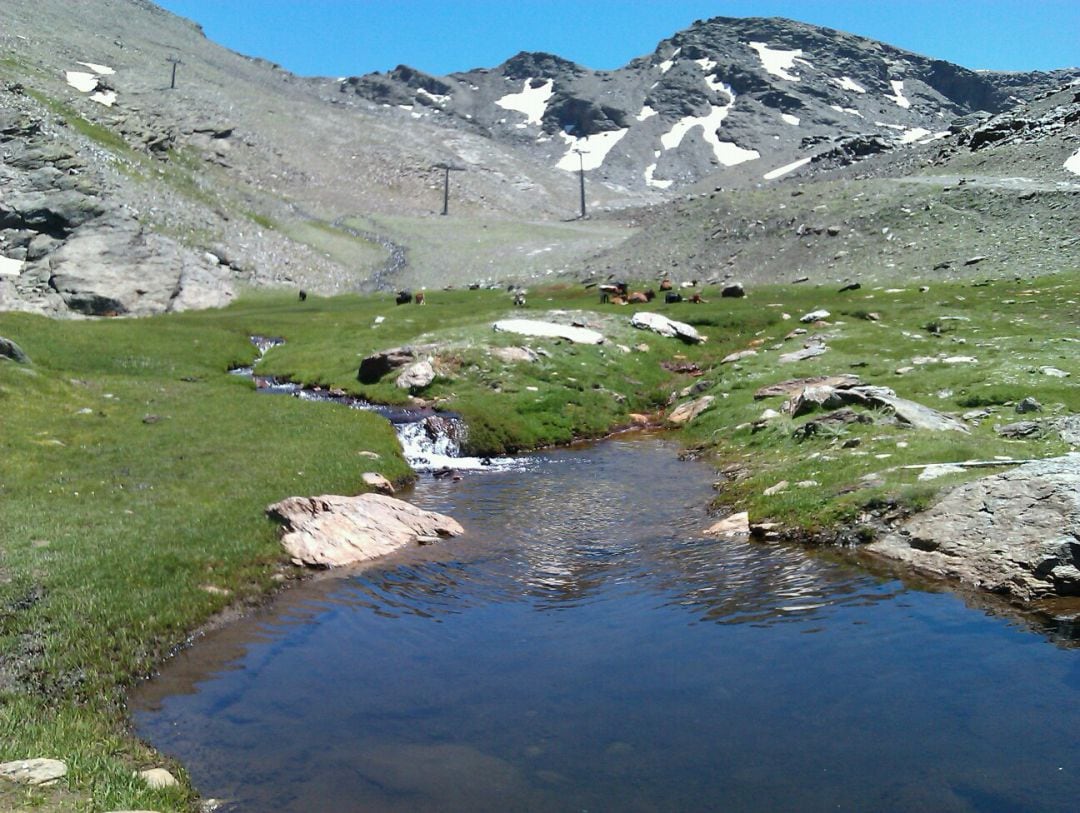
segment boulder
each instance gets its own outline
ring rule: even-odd
[[[394,485],[382,474],[375,472],[366,472],[361,475],[362,483],[373,491],[383,494],[391,496],[395,493]]]
[[[77,229],[62,246],[40,262],[48,265],[50,285],[71,309],[87,315],[150,314],[196,307],[219,307],[228,304],[234,293],[228,272],[167,238],[147,232],[132,216],[110,216]]]
[[[437,375],[431,362],[425,359],[411,364],[404,369],[396,380],[396,387],[403,389],[421,389],[429,386]]]
[[[750,532],[750,526],[747,512],[742,512],[733,514],[709,527],[703,533],[713,536],[749,536]]]
[[[21,364],[26,364],[30,363],[30,359],[24,351],[15,342],[0,336],[0,357],[4,357]]]
[[[1020,414],[1042,411],[1042,405],[1036,398],[1028,396],[1024,398],[1016,404],[1015,411]]]
[[[684,403],[675,408],[666,418],[667,423],[680,425],[688,423],[692,421],[712,405],[715,400],[715,396],[702,396],[702,397],[692,401]]]
[[[823,309],[819,309],[807,313],[800,317],[799,321],[808,324],[827,319],[831,315],[829,311]]]
[[[638,312],[631,318],[631,323],[635,328],[651,330],[663,336],[677,338],[691,344],[704,342],[707,338],[700,335],[697,330],[688,324],[674,320],[660,314],[647,312]]]
[[[1080,595],[1080,485],[1080,452],[1063,456],[1027,464],[1005,472],[980,479],[954,488],[932,508],[906,521],[896,532],[866,547],[872,554],[903,562],[919,570],[1023,601],[1046,597]]]
[[[358,372],[358,381],[367,384],[374,384],[389,372],[414,362],[425,348],[421,348],[410,346],[401,346],[380,351],[364,358],[361,362]]]
[[[515,333],[515,334],[550,338],[560,338],[574,343],[599,345],[605,341],[605,337],[596,331],[581,327],[566,325],[538,320],[518,319],[497,320],[492,326],[495,331]]]
[[[465,532],[462,526],[449,516],[420,509],[406,502],[388,496],[368,493],[353,497],[332,495],[309,497],[291,497],[267,507],[267,514],[284,524],[282,545],[294,560],[309,566],[330,567],[352,564],[377,558],[409,545],[419,544],[421,539],[459,535]]]
[[[67,766],[63,761],[45,758],[32,758],[0,763],[0,779],[5,779],[20,784],[38,786],[45,786],[53,784],[67,774]]]
[[[144,781],[149,788],[154,789],[160,789],[174,787],[179,784],[178,780],[167,770],[163,768],[153,768],[138,772],[138,776]]]

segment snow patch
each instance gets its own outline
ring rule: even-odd
[[[781,116],[782,120],[791,125],[796,126],[800,125],[800,118],[791,114],[783,113]]]
[[[88,68],[94,73],[100,75],[114,75],[115,71],[113,68],[95,63],[83,62],[78,62],[76,63]]]
[[[108,91],[101,91],[93,94],[89,97],[91,101],[93,101],[111,108],[117,99],[117,92],[110,90]]]
[[[557,162],[556,167],[567,171],[577,171],[580,167],[587,171],[599,168],[612,148],[629,132],[629,127],[618,130],[601,132],[581,139],[575,138],[565,133],[560,134],[568,146],[568,150],[561,159]],[[580,159],[575,149],[582,151]]]
[[[546,109],[548,101],[553,94],[554,81],[550,79],[538,87],[534,88],[530,87],[531,78],[524,81],[523,89],[520,93],[510,94],[496,100],[495,104],[505,109],[520,112],[526,115],[528,124],[540,124]]]
[[[65,75],[67,83],[79,91],[85,93],[90,93],[96,90],[98,82],[96,74],[86,72],[74,71],[67,71]]]
[[[863,117],[863,114],[854,108],[846,108],[836,105],[830,105],[830,108],[836,111],[860,117]]]
[[[703,72],[708,73],[712,71],[716,67],[718,63],[708,57],[692,61],[699,66]]]
[[[658,64],[658,67],[662,74],[666,74],[675,64],[675,60],[681,51],[681,47],[676,49],[668,59]]]
[[[1080,175],[1080,150],[1078,150],[1066,160],[1063,165],[1064,169],[1072,173]]]
[[[794,66],[796,59],[806,64],[805,60],[799,59],[803,54],[802,49],[786,50],[769,48],[764,42],[749,42],[749,47],[756,51],[765,70],[770,74],[789,81],[800,81],[800,77],[789,72]]]
[[[917,127],[906,130],[900,138],[900,143],[905,144],[913,143],[928,136],[932,135],[931,131],[920,127]]]
[[[831,78],[831,81],[836,84],[842,89],[853,91],[857,93],[863,94],[867,93],[866,89],[848,76],[845,76],[841,78]]]
[[[441,95],[432,93],[423,88],[418,88],[416,94],[416,95],[425,97],[438,105],[443,105],[450,101],[450,95]]]
[[[710,113],[701,117],[688,116],[675,123],[669,132],[661,135],[661,143],[664,149],[676,149],[690,130],[698,126],[702,127],[704,140],[711,145],[718,161],[725,166],[731,166],[761,157],[757,151],[738,147],[735,143],[720,141],[717,130],[735,103],[735,92],[729,87],[719,82],[719,89],[730,96],[730,102],[724,106],[711,105]]]
[[[813,157],[806,157],[765,173],[762,177],[766,180],[771,180],[782,176],[792,172],[810,162]]]
[[[639,121],[644,121],[656,115],[657,111],[653,109],[647,104],[642,107],[640,114],[639,112],[635,118]]]
[[[24,264],[22,260],[0,256],[0,277],[16,277],[20,275]]]
[[[885,98],[889,99],[902,108],[906,109],[911,107],[911,102],[904,95],[903,80],[891,80],[890,84],[893,90],[893,95],[886,95]]]
[[[673,180],[654,179],[654,173],[658,164],[654,162],[646,167],[644,174],[646,184],[650,186],[662,189],[667,189],[673,184]],[[655,151],[654,156],[658,158],[661,151]]]

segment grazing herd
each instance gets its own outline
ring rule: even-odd
[[[603,283],[598,286],[601,304],[625,305],[632,304],[646,304],[655,300],[658,295],[656,291],[650,288],[643,291],[630,291],[628,283],[620,282]],[[671,280],[665,277],[658,286],[666,304],[685,302],[697,304],[707,302],[698,291],[686,297],[674,290]],[[394,297],[397,305],[413,303],[420,305],[425,304],[425,292],[421,290],[415,293],[408,290],[399,290]],[[506,292],[511,293],[514,307],[526,307],[526,290],[509,285]],[[746,295],[740,284],[726,287],[721,293],[721,297],[740,297]],[[307,291],[300,289],[298,301],[303,302],[307,300]],[[697,287],[697,279],[689,282],[689,287]],[[480,289],[480,285],[469,285],[470,290]]]

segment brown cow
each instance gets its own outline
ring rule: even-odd
[[[420,305],[425,304],[425,295],[423,291],[420,291],[415,294],[414,299],[415,304]]]
[[[665,278],[661,282],[659,286],[661,291],[668,291],[672,290],[672,284],[669,278]]]

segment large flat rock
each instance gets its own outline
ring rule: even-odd
[[[1080,595],[1080,452],[1064,456],[1032,463],[956,487],[930,509],[906,521],[898,531],[865,547],[873,554],[905,563],[921,571],[1024,601],[1045,597]]]
[[[435,537],[456,536],[465,532],[462,526],[449,516],[421,509],[401,500],[378,494],[367,493],[357,496],[326,495],[311,497],[290,497],[268,507],[267,513],[284,524],[282,544],[293,559],[310,566],[331,567],[353,564],[373,559],[410,545],[415,545]]]

